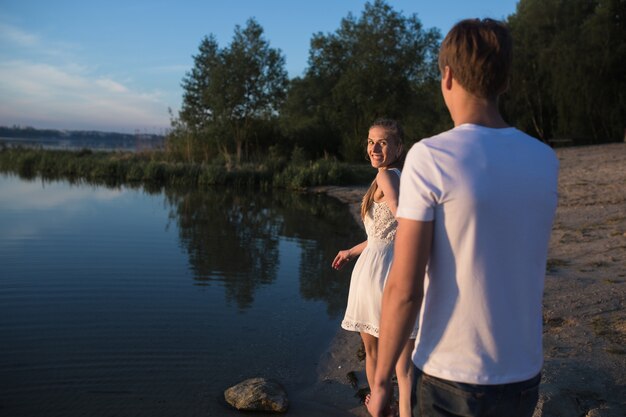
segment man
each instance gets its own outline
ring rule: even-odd
[[[512,47],[510,33],[504,24],[490,19],[461,21],[451,29],[442,44],[439,57],[442,95],[454,123],[454,129],[416,143],[408,154],[401,180],[394,262],[384,291],[377,367],[368,408],[373,416],[383,416],[391,394],[389,379],[397,357],[420,311],[420,329],[413,354],[415,373],[413,412],[415,416],[485,416],[512,417],[531,416],[536,405],[542,364],[542,299],[548,244],[557,201],[558,160],[551,149],[539,141],[507,125],[498,111],[498,97],[508,86]]]

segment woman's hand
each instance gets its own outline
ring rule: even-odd
[[[339,251],[334,260],[332,264],[332,267],[337,270],[339,270],[347,263],[351,260],[350,254],[350,250],[341,250],[343,251]]]

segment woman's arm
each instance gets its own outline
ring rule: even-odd
[[[367,241],[364,241],[359,244],[349,249],[339,251],[334,260],[331,266],[335,269],[340,270],[347,262],[361,254],[367,245]]]
[[[383,193],[383,197],[382,201],[386,202],[387,205],[395,217],[396,214],[399,196],[400,178],[396,173],[386,169],[383,169],[378,172],[376,179],[379,188]]]

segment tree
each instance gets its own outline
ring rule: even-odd
[[[575,144],[598,143],[623,139],[626,116],[626,73],[623,69],[626,65],[626,0],[520,0],[516,12],[508,18],[514,40],[514,59],[510,92],[503,99],[503,109],[509,120],[515,124],[546,141],[556,137],[572,139]]]
[[[188,137],[201,143],[200,147],[205,150],[218,151],[228,160],[234,152],[238,164],[248,154],[254,126],[276,118],[278,114],[278,110],[286,94],[287,78],[284,58],[279,50],[270,48],[269,43],[263,37],[263,28],[253,19],[249,19],[244,29],[237,25],[231,44],[226,48],[220,49],[213,35],[205,37],[200,44],[198,55],[194,56],[194,67],[187,73],[182,82],[184,92],[182,108],[176,125],[185,129]]]
[[[359,19],[350,14],[341,21],[340,27],[335,33],[327,34],[317,33],[312,37],[309,58],[309,65],[303,78],[293,80],[282,114],[288,135],[299,145],[315,155],[336,150],[345,158],[351,160],[363,160],[364,135],[368,126],[376,117],[385,116],[397,118],[402,120],[409,119],[414,109],[431,90],[423,87],[435,83],[438,76],[436,60],[440,35],[436,28],[425,31],[416,15],[405,17],[382,0],[377,0],[373,3],[367,3]],[[444,115],[444,110],[440,109],[438,114]]]
[[[294,78],[290,83],[286,102],[281,110],[280,122],[282,130],[294,146],[305,151],[309,157],[318,158],[325,155],[339,155],[341,146],[339,126],[335,124],[335,119],[332,115],[332,110],[328,107],[329,101],[328,92],[331,86],[324,86],[325,80],[316,78],[312,76],[307,76],[303,78]]]
[[[508,21],[514,40],[514,48],[511,85],[509,91],[503,98],[504,111],[510,121],[521,129],[530,133],[545,141],[552,136],[552,132],[555,126],[555,110],[552,96],[550,92],[551,80],[551,74],[546,69],[552,58],[552,54],[548,52],[550,48],[550,44],[555,32],[554,21],[551,17],[555,13],[549,11],[552,3],[540,1],[519,1],[515,15],[510,16]]]
[[[594,138],[596,142],[603,142],[609,140],[624,140],[626,132],[626,57],[626,0],[600,0],[595,7],[592,14],[587,17],[582,25],[580,35],[584,50],[584,58],[579,60],[582,68],[579,72],[580,78],[576,81],[581,82],[587,98],[585,109],[577,114],[570,115],[572,119],[586,124],[588,128],[588,135]],[[574,129],[582,129],[579,124]]]

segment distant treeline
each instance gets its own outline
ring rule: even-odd
[[[16,146],[47,149],[62,149],[75,150],[86,149],[110,151],[114,150],[143,151],[163,148],[165,139],[163,135],[150,134],[144,133],[130,134],[111,132],[89,131],[64,131],[48,129],[36,129],[32,127],[24,127],[18,126],[8,127],[0,126],[0,146],[16,147]]]
[[[308,65],[302,76],[288,79],[284,56],[265,39],[261,25],[252,18],[243,27],[236,26],[231,44],[221,48],[212,34],[202,39],[193,66],[182,81],[183,103],[179,113],[171,115],[172,129],[166,140],[166,152],[176,160],[195,163],[216,161],[231,166],[295,152],[309,159],[332,158],[347,161],[364,161],[365,140],[369,124],[380,115],[395,118],[404,124],[409,144],[453,126],[441,98],[437,57],[442,35],[436,28],[424,29],[417,15],[405,16],[382,0],[366,3],[360,16],[349,15],[342,19],[336,32],[312,34]],[[508,122],[547,143],[592,144],[623,140],[626,120],[626,2],[622,0],[520,0],[515,13],[506,18],[514,38],[514,59],[510,91],[501,98],[501,108]]]
[[[164,141],[164,135],[142,133],[131,134],[112,132],[90,131],[84,131],[78,130],[74,131],[46,129],[37,129],[32,127],[12,126],[13,127],[0,126],[0,137],[5,138],[51,139],[89,139],[109,141],[131,141],[139,138],[143,140]]]

